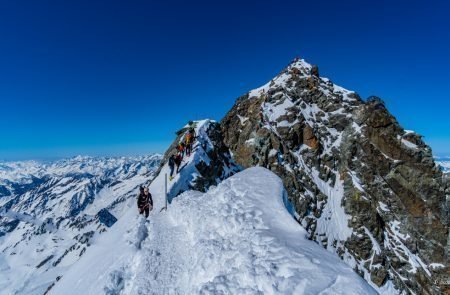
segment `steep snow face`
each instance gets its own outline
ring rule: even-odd
[[[68,268],[86,252],[91,244],[119,218],[124,214],[129,206],[134,206],[138,186],[146,183],[153,178],[161,159],[160,154],[142,157],[103,158],[79,157],[48,163],[31,162],[7,162],[0,165],[0,289],[7,294],[43,294],[47,288],[63,275]]]
[[[155,208],[151,213],[148,222],[137,216],[134,207],[83,257],[66,274],[51,290],[51,294],[285,294],[376,294],[376,292],[346,265],[333,255],[306,238],[306,231],[301,228],[292,216],[293,210],[287,200],[282,181],[274,174],[263,168],[251,168],[232,176],[207,192],[187,191],[175,198],[166,211],[159,212],[164,203],[162,174],[152,182],[150,189],[154,196]]]
[[[430,267],[435,263],[446,264],[445,250],[447,246],[448,229],[446,196],[450,188],[433,160],[431,150],[414,131],[404,130],[387,110],[381,99],[372,96],[365,102],[354,92],[334,84],[331,80],[320,76],[318,68],[301,59],[296,59],[269,82],[239,98],[221,123],[225,141],[232,153],[236,163],[245,167],[260,166],[268,168],[282,178],[299,221],[309,233],[311,239],[338,255],[359,273],[382,294],[407,292],[438,294],[449,290],[446,281],[448,269]]]

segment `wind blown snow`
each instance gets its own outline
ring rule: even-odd
[[[206,193],[187,191],[173,200],[167,211],[159,212],[164,203],[164,197],[160,188],[162,175],[158,176],[150,187],[154,197],[155,208],[151,213],[148,222],[136,214],[137,208],[130,208],[128,213],[116,223],[114,227],[75,264],[53,288],[50,294],[376,294],[374,290],[348,266],[331,253],[305,238],[306,232],[292,217],[292,209],[287,200],[281,179],[265,168],[250,168],[229,178]]]

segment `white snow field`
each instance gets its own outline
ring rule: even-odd
[[[175,198],[165,211],[160,212],[164,202],[164,169],[150,186],[155,206],[147,221],[137,214],[137,209],[132,206],[124,216],[88,250],[86,254],[68,270],[59,282],[51,289],[50,294],[377,294],[374,290],[347,265],[334,255],[313,242],[306,239],[306,231],[295,221],[280,178],[265,168],[250,168],[229,178],[207,192],[187,191]]]

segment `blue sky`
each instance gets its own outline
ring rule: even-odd
[[[38,159],[64,157],[80,154],[101,155],[123,155],[162,152],[173,139],[175,130],[191,119],[210,118],[220,120],[239,96],[271,79],[297,55],[319,66],[320,73],[339,85],[356,91],[364,98],[373,95],[380,96],[404,128],[420,132],[438,155],[450,154],[450,32],[449,5],[444,1],[421,2],[417,1],[344,1],[256,1],[190,2],[184,1],[156,4],[149,1],[0,1],[0,159]]]

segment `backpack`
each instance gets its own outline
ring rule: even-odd
[[[189,144],[191,140],[192,136],[191,132],[190,134],[189,132],[186,136],[186,144]]]

